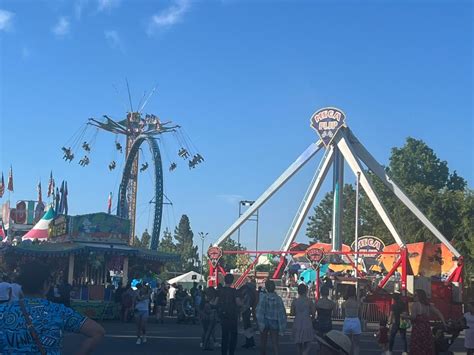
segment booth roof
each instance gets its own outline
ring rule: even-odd
[[[193,271],[190,271],[190,272],[183,274],[168,280],[167,282],[170,284],[177,283],[185,283],[198,282],[202,280],[202,276],[198,273]],[[195,276],[195,278],[192,277]]]
[[[179,261],[180,256],[176,254],[172,254],[122,245],[98,244],[92,243],[55,243],[45,242],[41,243],[23,242],[15,246],[11,245],[5,245],[1,250],[2,253],[8,253],[34,256],[35,255],[58,257],[61,256],[67,256],[71,254],[79,254],[91,252],[102,252],[106,254],[129,256],[135,256],[142,259],[163,262],[170,262]]]

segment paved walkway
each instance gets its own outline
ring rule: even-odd
[[[175,355],[212,354],[220,354],[219,349],[204,352],[199,347],[201,331],[200,325],[184,324],[176,324],[175,318],[167,318],[164,324],[155,324],[151,318],[148,330],[148,343],[140,345],[135,344],[136,337],[134,324],[125,324],[117,322],[103,322],[107,332],[105,339],[94,353],[101,355],[130,354],[151,354]],[[378,347],[372,331],[368,331],[363,334],[361,341],[361,355],[378,355],[382,352]],[[281,355],[294,355],[296,351],[291,339],[291,321],[288,328],[281,340]],[[64,354],[73,354],[81,339],[79,335],[68,334],[65,338]],[[252,350],[247,350],[240,347],[244,340],[243,335],[239,335],[239,343],[236,354],[249,355],[260,353],[258,347]],[[452,350],[459,354],[463,354],[463,340],[462,335],[456,342]],[[401,343],[397,342],[395,348],[394,355],[401,355]],[[336,323],[336,329],[340,329],[341,325]],[[220,338],[220,329],[215,335]],[[317,354],[315,347],[312,354]],[[270,346],[267,353],[271,354]]]

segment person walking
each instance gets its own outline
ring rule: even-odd
[[[237,342],[237,333],[239,313],[239,309],[242,305],[242,301],[237,294],[237,290],[231,287],[235,277],[229,273],[225,275],[224,280],[225,285],[219,291],[217,301],[217,306],[221,323],[222,336],[221,351],[221,355],[232,355],[234,354]]]
[[[201,323],[203,330],[201,341],[201,346],[203,350],[213,350],[215,346],[215,329],[217,322],[217,313],[216,306],[217,300],[216,289],[210,287],[205,290],[203,299],[202,300],[200,308],[200,315]]]
[[[134,301],[135,316],[137,328],[137,337],[136,344],[139,345],[147,342],[146,334],[146,330],[147,322],[149,315],[150,294],[148,288],[140,283],[136,285],[137,289]]]
[[[336,305],[335,302],[329,299],[330,289],[329,287],[323,286],[320,291],[320,299],[316,303],[317,318],[314,323],[314,327],[319,336],[323,336],[331,330],[332,330],[332,313]]]
[[[406,327],[401,326],[401,315],[407,311],[407,307],[406,303],[402,301],[399,293],[394,293],[392,297],[393,297],[393,303],[391,306],[391,311],[389,317],[390,332],[389,343],[389,354],[393,351],[395,340],[397,333],[400,333],[403,345],[403,350],[406,354],[408,350],[406,334]]]
[[[271,280],[267,280],[265,283],[266,293],[261,293],[256,312],[258,325],[261,335],[261,354],[265,355],[268,335],[270,335],[272,342],[273,351],[275,355],[279,355],[279,336],[286,328],[287,317],[286,316],[286,311],[282,299],[275,292],[275,283]]]
[[[466,348],[467,354],[468,355],[474,355],[474,301],[472,301],[466,307],[467,311],[464,315],[464,317],[465,323],[468,328],[465,331],[464,347]]]
[[[172,317],[174,313],[174,311],[176,307],[176,294],[178,290],[178,288],[176,284],[172,284],[169,289],[168,295],[169,297],[169,316]]]
[[[86,337],[79,346],[76,354],[83,355],[91,353],[104,337],[105,331],[103,327],[94,321],[61,304],[53,303],[45,299],[48,288],[51,271],[47,265],[37,261],[32,261],[21,267],[18,282],[23,288],[24,298],[0,305],[0,354],[24,354],[59,355],[61,351],[64,332],[80,333]]]
[[[242,313],[242,319],[243,327],[245,338],[245,344],[241,347],[246,348],[251,348],[255,347],[254,332],[252,326],[251,320],[252,310],[255,306],[257,298],[256,284],[254,280],[249,280],[241,289],[241,293],[243,302]]]
[[[155,294],[154,303],[155,303],[156,315],[156,320],[162,324],[164,323],[164,313],[167,302],[167,295],[166,284],[163,282],[158,288]]]
[[[351,355],[359,355],[360,351],[361,323],[359,317],[359,303],[356,297],[356,290],[354,286],[349,286],[346,292],[345,300],[342,305],[343,312],[345,317],[343,325],[343,333],[349,337],[351,341]]]
[[[315,313],[315,304],[307,297],[308,289],[303,283],[298,286],[298,298],[294,300],[291,305],[291,310],[290,314],[295,317],[292,330],[294,343],[297,345],[298,355],[308,355],[311,348],[311,343],[314,338],[314,332],[312,323]]]
[[[445,321],[443,316],[439,310],[429,303],[425,291],[421,289],[415,290],[414,302],[411,309],[410,318],[412,322],[412,328],[409,351],[409,355],[433,355],[435,351],[433,338],[430,325],[430,315],[436,315],[441,321],[445,327]]]
[[[121,304],[122,308],[121,309],[122,321],[125,322],[129,322],[132,318],[133,309],[133,305],[135,294],[134,290],[131,287],[130,283],[128,283],[126,288],[121,297]]]

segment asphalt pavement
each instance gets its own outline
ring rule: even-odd
[[[106,330],[105,338],[93,354],[107,355],[126,354],[145,354],[149,355],[158,354],[167,355],[220,354],[220,348],[213,351],[204,351],[200,349],[200,342],[201,328],[199,324],[176,324],[176,318],[167,318],[164,324],[157,324],[150,317],[148,328],[148,340],[146,344],[136,345],[136,332],[134,323],[123,323],[112,321],[102,323]],[[369,330],[363,333],[361,340],[361,355],[377,355],[381,353],[374,336],[374,331],[369,324]],[[291,338],[291,320],[289,320],[288,329],[280,340],[280,355],[292,355],[297,353]],[[81,340],[81,336],[74,334],[66,334],[64,341],[64,355],[74,354]],[[239,334],[239,340],[236,354],[247,355],[259,354],[259,347],[249,350],[241,348],[244,338],[243,334]],[[451,349],[456,355],[465,353],[463,349],[463,335],[461,335]],[[396,340],[394,355],[401,355],[401,341]],[[335,323],[335,329],[341,329],[342,323]],[[314,344],[311,354],[318,354]],[[215,333],[220,342],[220,329]],[[269,345],[267,354],[273,354]],[[259,339],[257,334],[257,344]]]

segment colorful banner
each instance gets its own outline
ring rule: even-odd
[[[65,216],[61,215],[54,219],[50,227],[50,238],[65,241],[84,241],[89,242],[112,243],[128,244],[130,232],[130,221],[116,216],[105,213],[97,213],[92,214],[73,216]]]

